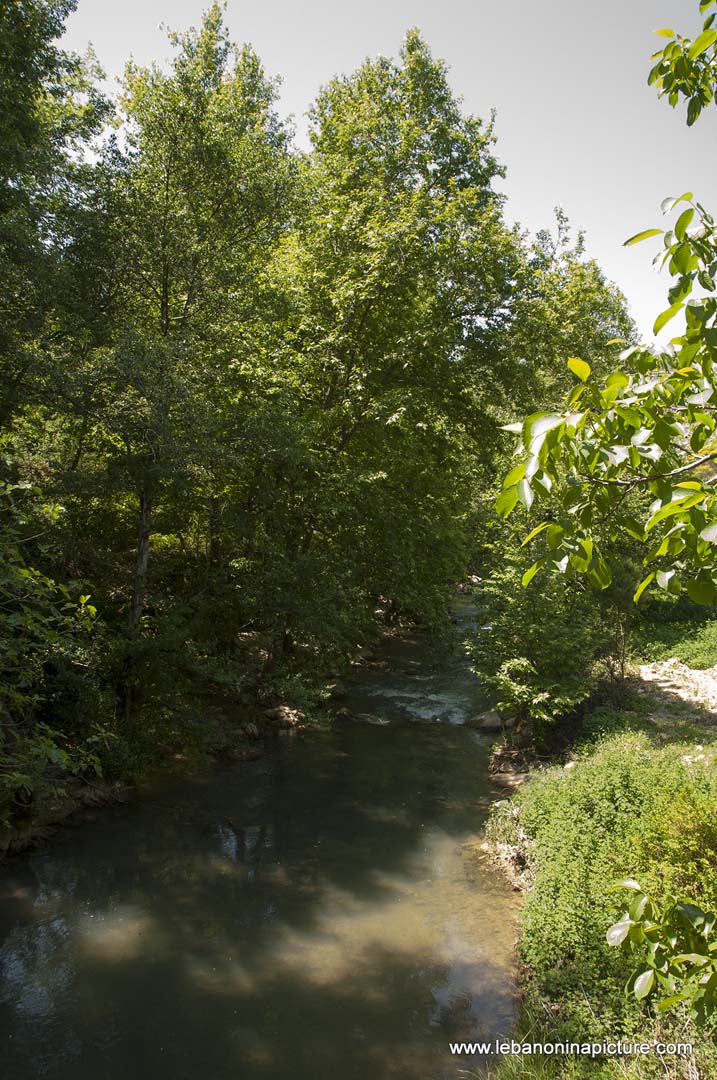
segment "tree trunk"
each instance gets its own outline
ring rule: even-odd
[[[148,490],[142,489],[139,494],[138,544],[133,579],[132,596],[128,620],[128,635],[130,639],[135,639],[138,633],[145,595],[150,546],[151,527],[152,497]]]
[[[145,596],[151,532],[152,497],[147,489],[142,489],[139,494],[138,541],[132,585],[132,595],[128,618],[127,632],[129,641],[134,642],[138,636]],[[141,696],[136,667],[136,657],[130,646],[123,662],[118,688],[118,701],[119,715],[123,716],[126,730],[131,731],[135,721]]]
[[[220,501],[217,496],[211,495],[209,503],[208,523],[209,525],[209,549],[208,553],[209,565],[212,569],[216,569],[220,565],[221,559],[221,516]]]

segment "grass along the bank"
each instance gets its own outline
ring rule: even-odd
[[[636,630],[633,650],[636,656],[646,661],[660,661],[675,657],[691,668],[701,670],[712,667],[717,663],[717,620],[711,619],[699,622],[692,620],[660,624],[647,624],[643,632],[642,627]]]
[[[525,890],[520,929],[519,953],[522,967],[524,1008],[520,1037],[532,1042],[625,1040],[692,1041],[695,1054],[690,1058],[653,1055],[638,1058],[508,1057],[494,1064],[490,1078],[603,1078],[712,1080],[717,1074],[717,1050],[713,1028],[697,1031],[685,1013],[673,1012],[662,1018],[625,997],[624,986],[634,966],[621,950],[609,947],[605,936],[622,898],[609,890],[614,881],[631,876],[660,901],[670,894],[688,895],[708,910],[717,910],[717,729],[714,715],[649,685],[636,685],[623,708],[599,708],[586,718],[582,739],[566,762],[536,771],[511,800],[497,804],[488,829],[493,848]]]

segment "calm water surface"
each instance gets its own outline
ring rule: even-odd
[[[163,790],[131,805],[102,810],[93,821],[58,834],[49,848],[13,860],[0,870],[0,1076],[15,1080],[452,1080],[481,1063],[449,1055],[448,1040],[492,1038],[510,1031],[513,1015],[512,951],[514,935],[514,898],[492,871],[468,852],[483,822],[491,794],[487,776],[488,744],[459,724],[481,701],[459,654],[435,664],[421,643],[406,641],[391,645],[349,686],[348,707],[363,719],[338,721],[331,731],[278,740],[261,760]]]

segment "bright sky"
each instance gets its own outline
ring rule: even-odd
[[[497,109],[497,155],[509,172],[502,188],[508,196],[507,216],[533,231],[552,224],[554,205],[562,205],[575,227],[586,230],[588,251],[625,293],[643,337],[650,338],[654,317],[667,306],[668,276],[658,276],[650,263],[660,240],[625,249],[621,242],[643,228],[663,225],[659,207],[662,198],[689,190],[714,213],[717,208],[717,107],[706,111],[693,129],[686,129],[683,105],[673,111],[646,83],[650,55],[663,39],[652,36],[657,27],[672,27],[690,37],[700,28],[697,0],[494,0],[301,0],[263,0],[251,3],[228,0],[227,21],[236,42],[251,41],[269,73],[283,76],[282,111],[295,117],[299,145],[306,145],[306,110],[320,87],[336,74],[350,73],[367,55],[396,55],[407,28],[417,25],[436,56],[448,61],[452,85],[468,111],[488,119],[491,108]],[[65,46],[83,52],[90,41],[109,76],[119,75],[130,53],[138,63],[166,60],[171,51],[159,24],[182,30],[200,20],[205,0],[79,0],[78,10],[70,17]]]

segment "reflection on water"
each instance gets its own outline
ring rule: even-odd
[[[279,742],[262,760],[240,768],[221,770],[128,807],[111,807],[94,822],[58,836],[50,849],[15,860],[0,872],[0,1051],[6,1077],[57,1080],[199,1080],[454,1080],[471,1062],[449,1056],[447,1041],[495,1037],[511,1028],[512,898],[490,872],[467,860],[466,851],[485,813],[487,747],[469,730],[436,724],[396,722],[392,697],[382,706],[375,671],[349,691],[352,710],[370,693],[375,712],[393,721],[385,727],[343,721],[332,731]],[[431,674],[423,667],[402,669],[406,647],[386,675],[388,686]],[[443,671],[427,681],[430,695]]]

